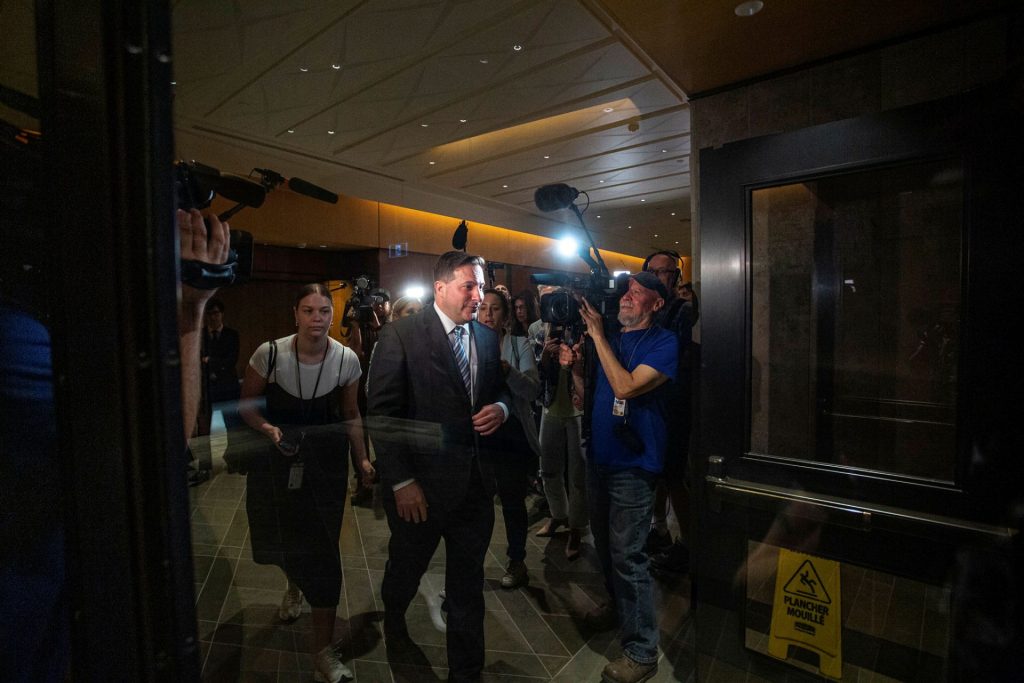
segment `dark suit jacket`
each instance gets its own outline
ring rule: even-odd
[[[217,339],[213,339],[210,332],[204,328],[201,354],[209,358],[206,368],[210,401],[215,402],[225,400],[236,400],[239,395],[238,376],[236,370],[239,352],[239,335],[236,330],[223,326]]]
[[[484,406],[499,401],[511,407],[511,399],[502,373],[496,332],[474,321],[470,323],[477,354],[477,374],[474,405],[471,404],[442,323],[431,305],[416,315],[401,319],[384,326],[370,362],[367,390],[368,398],[367,423],[373,443],[382,483],[389,489],[395,484],[414,477],[419,482],[431,505],[457,504],[464,496],[474,460],[488,441],[473,430],[471,417]]]

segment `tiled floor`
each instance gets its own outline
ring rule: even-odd
[[[217,457],[212,479],[192,489],[192,525],[197,604],[204,681],[311,681],[313,667],[307,643],[311,628],[308,610],[294,623],[282,624],[276,614],[286,583],[280,568],[255,564],[251,558],[244,501],[245,477],[224,472]],[[568,682],[597,681],[608,658],[619,654],[615,634],[591,632],[580,617],[595,606],[603,594],[603,586],[589,539],[579,560],[570,564],[564,557],[565,534],[550,539],[528,538],[529,585],[510,592],[499,587],[504,564],[505,539],[500,507],[496,507],[497,520],[485,566],[485,681],[531,682],[550,681]],[[387,554],[388,528],[378,502],[372,509],[347,505],[340,539],[344,576],[342,599],[337,611],[336,635],[344,661],[360,682],[442,681],[447,679],[445,641],[438,593],[443,585],[443,542],[407,615],[410,632],[420,651],[390,662],[381,634],[380,586]],[[692,680],[693,646],[689,615],[689,584],[684,580],[671,584],[656,582],[663,654],[655,682]]]

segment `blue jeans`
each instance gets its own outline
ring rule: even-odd
[[[618,612],[622,650],[633,660],[643,664],[657,662],[659,635],[653,601],[652,581],[648,571],[648,558],[645,548],[652,512],[657,475],[640,469],[613,470],[587,461],[587,481],[592,533],[608,589]]]

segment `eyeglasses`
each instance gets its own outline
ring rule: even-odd
[[[660,268],[658,269],[650,269],[646,271],[654,274],[660,277],[661,275],[670,274],[678,272],[678,268]]]

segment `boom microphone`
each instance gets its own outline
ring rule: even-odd
[[[287,180],[289,189],[295,192],[327,203],[336,204],[338,201],[338,195],[302,179],[293,177]]]
[[[540,211],[547,212],[555,211],[561,209],[571,206],[580,193],[577,189],[564,184],[553,184],[540,187],[535,191],[534,200],[537,207]]]

